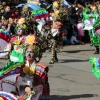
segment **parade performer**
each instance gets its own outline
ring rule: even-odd
[[[52,52],[50,63],[51,64],[55,63],[53,62],[58,62],[57,53],[56,49],[58,44],[57,41],[58,43],[60,30],[62,24],[58,21],[56,20],[54,20],[53,23],[52,27],[51,32],[53,39],[52,37],[53,41],[52,39],[53,43],[52,44],[52,49],[51,54]]]
[[[99,52],[100,38],[99,36],[100,32],[99,34],[100,26],[99,28],[100,23],[99,14],[94,12],[89,12],[89,8],[85,8],[83,12],[83,21],[82,19],[84,26],[83,30],[88,30],[89,32],[90,37],[92,41],[92,43],[95,47],[96,49],[95,54],[98,54]]]
[[[92,43],[96,48],[95,54],[99,54],[100,39],[100,17],[98,16],[100,16],[98,12],[97,7],[96,8],[93,4],[93,7],[91,7],[92,12],[89,12],[89,11],[86,7],[83,13],[84,17],[85,18],[87,19],[84,21],[84,18],[83,21],[84,23],[85,21],[85,29],[87,25],[88,26],[87,31],[89,28],[89,34],[92,41]],[[92,72],[95,76],[96,78],[100,79],[100,59],[99,58],[91,57],[89,61],[92,65]]]
[[[51,53],[52,52],[50,63],[50,64],[54,64],[54,62],[58,62],[57,53],[57,48],[58,46],[56,45],[60,45],[58,43],[60,42],[61,43],[62,38],[61,40],[62,36],[61,38],[60,35],[63,36],[61,35],[62,33],[61,34],[62,23],[64,19],[64,15],[65,17],[68,13],[67,10],[64,6],[64,4],[63,0],[62,1],[58,0],[55,0],[53,3],[53,11],[55,11],[51,13],[51,15],[50,19],[53,21],[51,29],[51,34],[53,38],[52,49]]]
[[[11,40],[10,41],[6,46],[4,50],[5,51],[9,52],[9,53],[16,48],[17,48],[22,45],[24,45],[25,41],[25,37],[26,37],[24,34],[24,27],[22,26],[18,26],[16,27],[17,31],[16,29],[16,35],[12,36]]]
[[[59,33],[59,29],[58,25],[59,27],[61,23],[56,20],[59,13],[58,6],[59,8],[58,1],[54,1],[53,4],[53,8],[54,12],[50,13],[50,19],[52,22],[51,26],[50,24],[51,28],[49,33],[50,33],[48,36],[49,41],[52,41],[52,43],[50,43],[51,47],[51,58],[49,63],[52,64],[54,64],[54,62],[58,62],[57,54],[56,47],[57,49],[57,44],[59,36],[57,36]]]
[[[17,77],[17,85],[19,93],[20,93],[21,87],[29,85],[30,88],[32,88],[37,85],[40,84],[44,85],[43,86],[43,94],[40,98],[39,100],[49,100],[49,87],[48,80],[47,76],[48,68],[44,63],[40,63],[40,64],[36,62],[35,57],[36,56],[37,56],[38,51],[35,51],[34,48],[36,48],[36,45],[32,46],[28,46],[28,47],[26,51],[26,63],[24,69],[23,67],[23,72],[21,72],[20,76]],[[26,83],[25,81],[26,79]],[[35,52],[37,53],[34,53]],[[42,71],[43,70],[45,71]]]
[[[56,55],[55,57],[56,53],[57,41],[56,42],[55,37],[59,32],[59,26],[61,26],[57,24],[61,23],[55,20],[52,25],[51,27],[50,23],[51,24],[49,20],[48,21],[49,17],[49,16],[48,12],[44,9],[42,9],[44,8],[40,9],[36,11],[32,11],[33,17],[34,15],[34,20],[38,23],[37,28],[39,32],[38,34],[38,36],[40,32],[41,34],[41,36],[44,41],[46,39],[48,42],[51,38],[50,39],[47,39],[48,36],[48,34],[51,34],[52,39],[53,39],[52,52],[52,56],[50,62],[51,63],[53,64],[54,62],[54,60],[58,62],[58,59]],[[54,13],[52,17],[56,17]],[[56,16],[57,14],[57,13],[60,11],[56,11]],[[52,19],[53,18],[50,19],[51,21]],[[45,44],[47,44],[46,41]],[[45,38],[43,38],[44,36]]]
[[[45,100],[50,100],[49,94],[50,92],[48,80],[48,66],[42,62],[37,62],[37,59],[35,58],[39,57],[40,48],[39,48],[36,37],[32,35],[30,35],[26,37],[26,39],[25,43],[27,44],[25,52],[23,56],[25,56],[25,59],[21,60],[23,61],[18,60],[20,61],[15,62],[11,62],[4,67],[0,72],[0,77],[1,89],[2,91],[9,92],[16,91],[18,96],[19,96],[19,98],[24,98],[24,100],[31,100],[31,99],[28,98],[32,98],[32,100]],[[34,88],[38,86],[42,87],[39,85],[42,85],[43,89],[39,90],[34,90]],[[18,58],[20,59],[20,56],[17,55]],[[27,92],[27,91],[29,90],[29,92],[28,93],[24,93]],[[13,64],[15,63],[15,65]],[[31,93],[30,91],[31,89]],[[19,100],[21,99],[17,99]]]
[[[7,40],[6,46],[4,42],[4,44],[2,48],[3,48],[1,52],[3,53],[0,53],[0,57],[8,56],[6,57],[9,58],[9,55],[12,51],[13,50],[17,51],[14,49],[20,48],[18,47],[22,48],[23,45],[24,47],[25,40],[25,36],[26,38],[25,33],[26,25],[23,23],[25,23],[25,19],[24,18],[20,18],[22,19],[19,19],[17,24],[15,28],[15,31],[16,35],[12,35],[12,37],[9,33],[5,32],[2,28],[1,30],[1,33],[4,33],[5,37],[4,39],[3,34],[2,34],[1,38],[5,40],[6,42]],[[1,42],[2,44],[2,41]]]

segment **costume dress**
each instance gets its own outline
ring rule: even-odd
[[[30,66],[32,67],[29,67],[29,63],[28,61],[24,61],[26,62],[21,66],[11,70],[8,72],[4,74],[0,77],[1,81],[0,79],[1,83],[1,90],[6,92],[17,91],[18,91],[19,95],[25,94],[24,93],[23,88],[20,86],[27,86],[27,84],[30,88],[34,88],[35,86],[42,85],[43,87],[42,95],[41,95],[39,100],[50,100],[50,95],[49,97],[50,90],[48,80],[48,66],[42,62],[38,63],[32,62],[34,63]],[[23,78],[21,75],[22,72],[25,72],[25,76]]]
[[[48,66],[42,62],[36,64],[36,62],[33,62],[31,66],[29,66],[29,62],[27,60],[24,68],[23,69],[24,74],[25,72],[25,76],[24,77],[20,76],[18,76],[16,81],[19,85],[16,86],[19,88],[20,88],[20,85],[29,85],[30,87],[31,88],[35,86],[40,85],[40,84],[43,85],[43,90],[42,95],[39,100],[49,100],[50,99],[49,95],[50,89],[49,88],[48,77],[48,73],[47,75],[48,71]]]

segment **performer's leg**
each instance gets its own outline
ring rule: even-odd
[[[57,51],[55,51],[55,62],[58,62],[57,53]]]
[[[95,49],[95,54],[99,54],[99,46],[95,46],[96,50]]]
[[[52,47],[52,43],[49,43],[49,52],[51,52]]]
[[[56,49],[55,51],[56,47],[56,40],[54,40],[52,46],[52,52],[50,64],[53,64],[55,59],[55,55],[56,51],[55,53]]]

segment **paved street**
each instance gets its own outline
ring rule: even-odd
[[[100,57],[100,53],[99,55],[92,54],[94,53],[94,47],[93,47],[88,44],[84,45],[72,46],[67,46],[62,49],[58,56],[59,60],[59,62],[54,64],[49,64],[50,57],[50,53],[48,52],[46,52],[43,56],[43,57],[42,61],[48,64],[50,69],[49,74],[49,80],[51,91],[51,100],[100,100],[100,80],[98,79],[92,74],[91,69],[91,64],[89,63],[89,59],[91,56],[96,57]],[[0,60],[0,67],[3,67],[4,65],[7,61],[3,60]]]

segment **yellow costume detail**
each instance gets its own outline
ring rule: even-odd
[[[20,45],[21,41],[22,40],[15,40],[13,43],[13,44],[18,45]]]
[[[23,72],[27,75],[31,75],[35,74],[35,67],[31,67],[33,66],[29,67],[25,66],[27,67],[23,68]]]
[[[36,39],[34,35],[30,35],[26,37],[26,43],[32,45],[34,43],[36,43]]]

